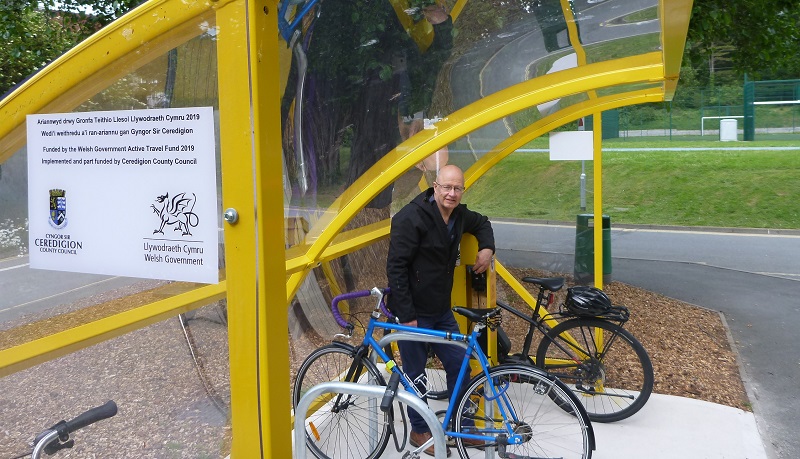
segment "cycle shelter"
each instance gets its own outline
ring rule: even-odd
[[[385,260],[391,215],[434,181],[439,166],[456,163],[466,174],[464,202],[475,208],[469,191],[503,159],[554,130],[569,130],[580,119],[592,115],[593,214],[602,216],[602,112],[629,105],[671,100],[676,90],[692,2],[657,0],[507,2],[502,5],[477,0],[407,1],[150,0],[124,15],[19,84],[0,100],[0,283],[8,287],[0,312],[0,387],[11,397],[20,385],[38,393],[63,394],[69,381],[49,381],[45,375],[68,371],[83,382],[87,397],[98,394],[118,402],[120,415],[97,426],[110,429],[134,406],[148,406],[148,419],[168,419],[164,424],[140,422],[128,436],[142,435],[158,455],[172,448],[194,457],[289,457],[292,452],[291,378],[293,369],[310,351],[340,331],[330,316],[330,299],[341,292],[386,285]],[[478,308],[494,305],[496,275],[516,287],[498,259],[484,286],[468,274],[478,249],[474,239],[464,238],[452,296],[453,305]],[[598,249],[593,258],[594,273],[603,272],[603,251]],[[115,445],[106,443],[84,454],[108,455]],[[594,225],[594,248],[603,247],[601,225]],[[353,300],[344,306],[355,316],[366,306]]]

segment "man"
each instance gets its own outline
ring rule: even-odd
[[[493,231],[488,218],[467,208],[461,201],[464,188],[464,174],[456,165],[446,165],[440,169],[433,187],[422,193],[401,209],[392,219],[387,266],[387,276],[391,292],[388,298],[389,307],[403,325],[447,331],[459,332],[459,327],[450,308],[454,269],[460,258],[459,247],[463,233],[471,233],[477,238],[479,250],[472,269],[477,273],[483,273],[490,267],[494,249]],[[424,373],[427,356],[427,343],[400,341],[399,346],[404,371],[414,380]],[[452,396],[464,354],[463,348],[448,344],[430,344],[446,370],[448,391]],[[409,408],[409,416],[412,427],[409,442],[414,446],[419,446],[431,438],[431,433],[421,416]],[[428,455],[435,455],[433,446],[424,450]],[[477,447],[482,442],[464,441]]]

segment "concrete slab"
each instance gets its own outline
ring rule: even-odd
[[[643,409],[628,419],[613,423],[593,423],[597,447],[592,459],[631,459],[635,458],[660,459],[767,459],[767,454],[753,413],[722,405],[693,399],[657,394],[653,394]],[[400,459],[406,451],[398,453],[391,439],[382,457],[388,459]],[[432,401],[430,406],[435,410],[446,409],[445,402]],[[398,425],[398,431],[402,433],[402,426]],[[455,451],[451,458],[457,458]]]

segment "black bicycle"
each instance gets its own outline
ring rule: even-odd
[[[624,306],[613,306],[601,290],[588,287],[573,287],[569,289],[566,301],[554,312],[548,311],[554,304],[555,293],[563,288],[566,279],[559,277],[547,278],[525,277],[521,281],[538,286],[539,291],[532,313],[528,315],[501,301],[497,301],[498,306],[530,323],[521,352],[507,356],[501,363],[523,363],[535,365],[556,376],[570,387],[586,409],[590,419],[595,422],[614,422],[630,417],[644,406],[652,392],[654,380],[653,366],[644,346],[623,326],[629,317],[629,311]],[[536,329],[543,333],[534,356],[530,355]]]

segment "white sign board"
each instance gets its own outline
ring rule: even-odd
[[[551,132],[549,138],[550,160],[592,160],[594,151],[593,142],[593,131],[565,131],[563,132]]]
[[[210,283],[218,283],[218,215],[214,126],[212,107],[31,115],[27,116],[29,241],[30,268],[157,279]]]

